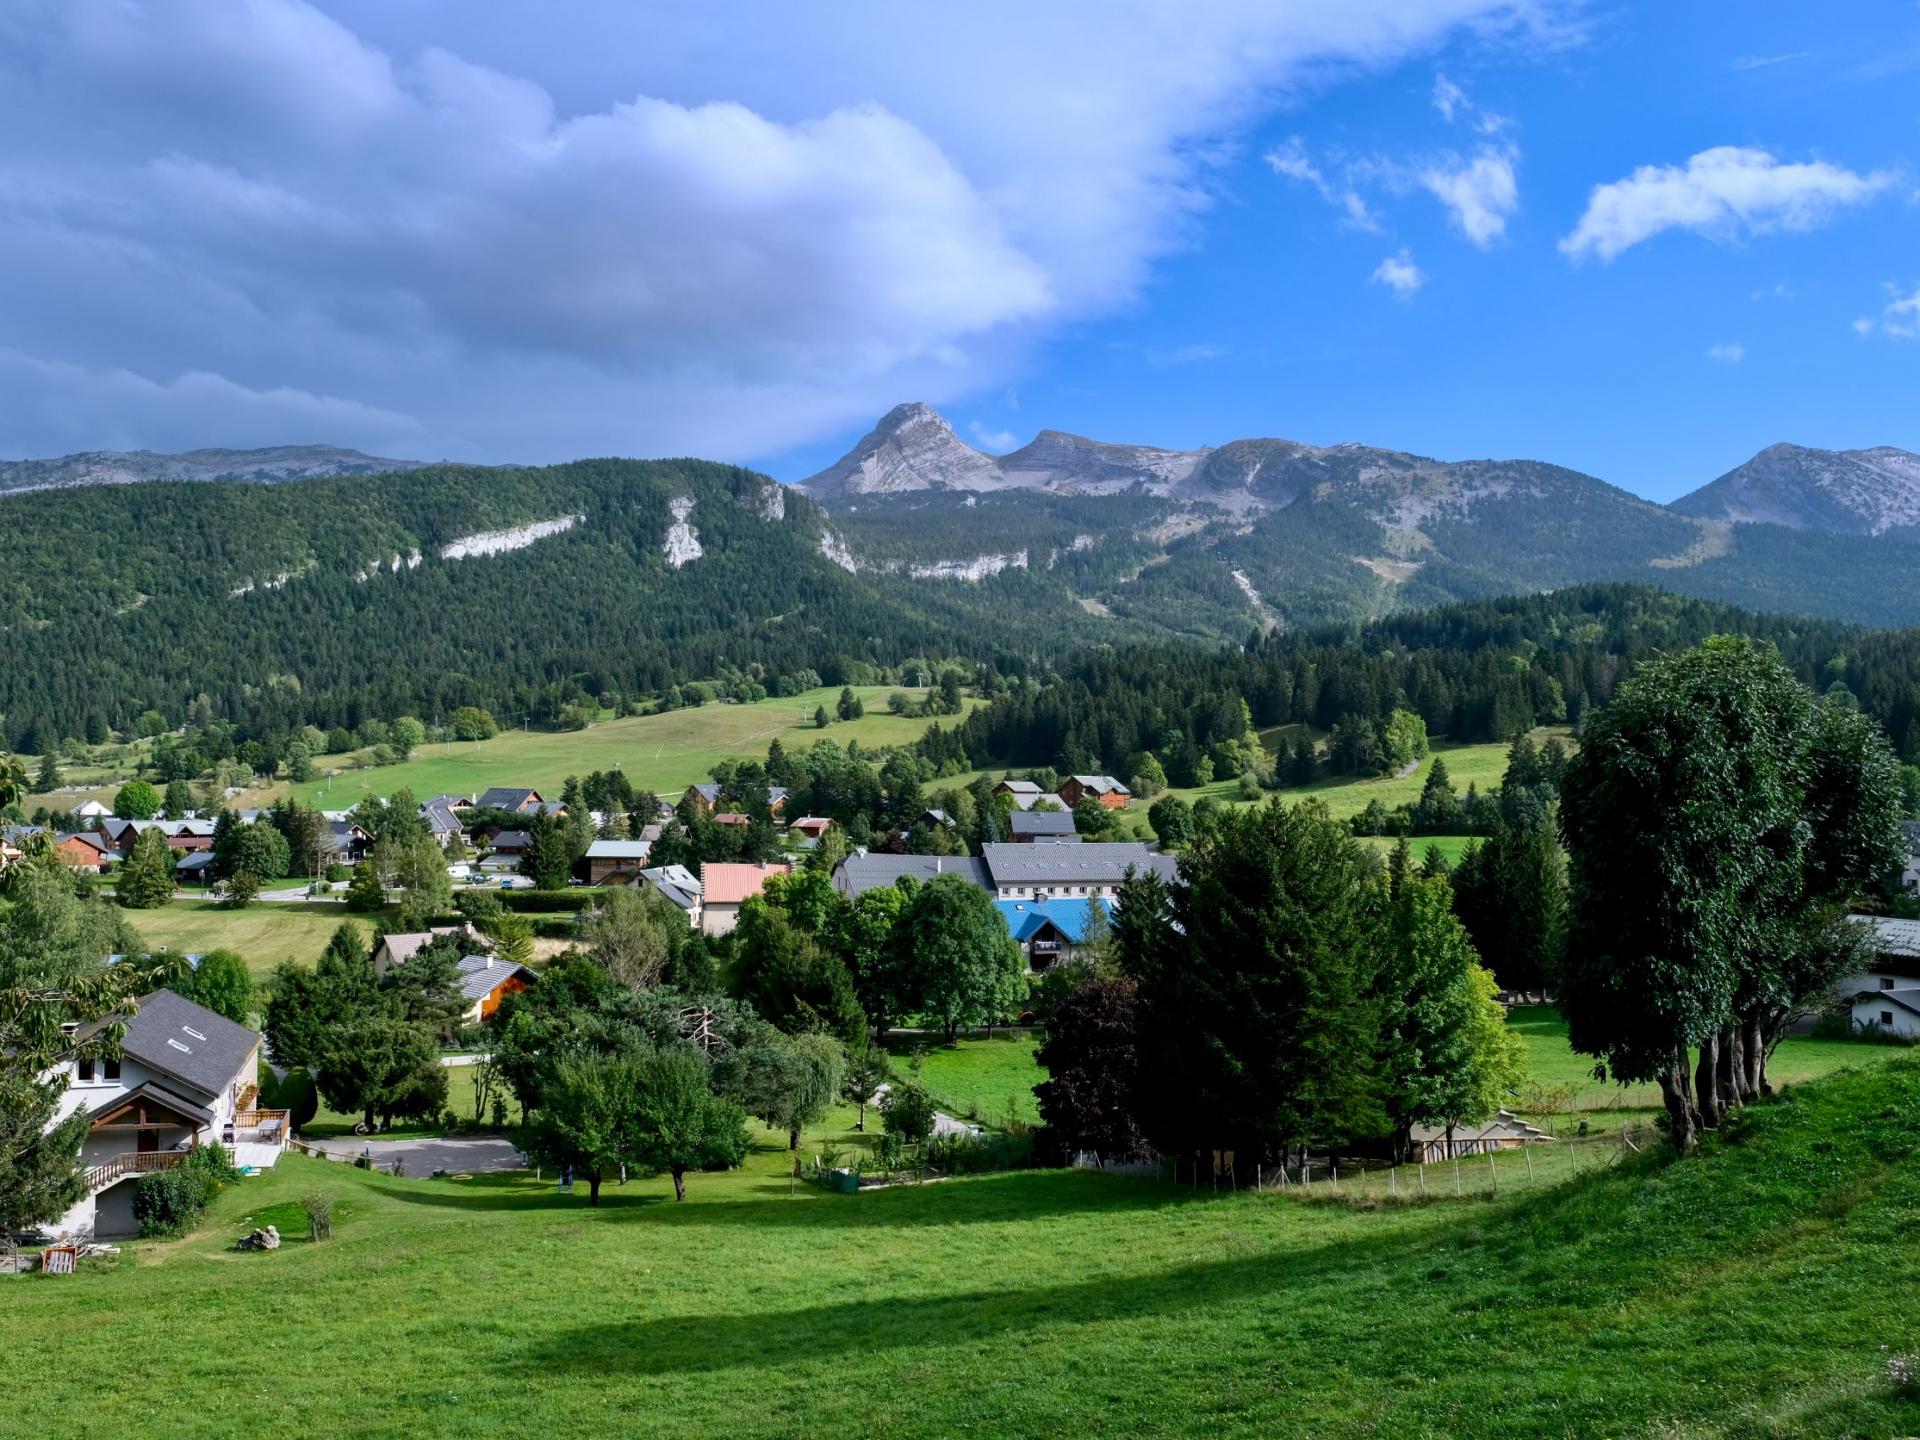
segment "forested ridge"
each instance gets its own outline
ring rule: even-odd
[[[981,586],[919,585],[848,572],[820,552],[825,515],[809,500],[749,471],[706,462],[594,460],[541,469],[430,468],[405,474],[261,486],[220,483],[160,483],[21,495],[0,502],[0,622],[12,662],[0,674],[6,742],[30,754],[63,737],[97,738],[150,709],[177,725],[193,710],[255,735],[311,724],[323,729],[410,714],[430,720],[467,704],[539,724],[579,697],[650,696],[688,679],[814,671],[832,681],[911,656],[1003,656],[1111,633],[1044,573],[1011,572]],[[482,532],[574,516],[579,523],[504,554],[442,560],[440,547]],[[701,554],[672,568],[664,542],[681,498]]]
[[[1358,624],[1252,638],[1243,646],[1145,645],[1085,654],[1062,666],[1054,683],[1018,684],[956,725],[932,727],[920,745],[925,757],[940,764],[1048,764],[1064,770],[1119,767],[1143,751],[1168,760],[1237,739],[1248,724],[1261,729],[1300,722],[1327,730],[1352,719],[1379,726],[1399,707],[1421,715],[1431,733],[1458,741],[1500,741],[1537,724],[1580,723],[1639,662],[1688,647],[1714,634],[1744,634],[1773,644],[1799,680],[1873,715],[1907,761],[1920,760],[1920,630],[1882,631],[1824,621],[1765,615],[1634,585],[1592,585],[1546,594],[1448,606]]]

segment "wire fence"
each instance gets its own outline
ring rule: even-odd
[[[1651,1124],[1635,1121],[1608,1132],[1541,1137],[1505,1148],[1469,1149],[1420,1162],[1317,1155],[1282,1166],[1217,1162],[1212,1173],[1186,1167],[1170,1177],[1183,1186],[1220,1193],[1247,1191],[1353,1203],[1395,1203],[1452,1198],[1494,1198],[1504,1193],[1559,1185],[1614,1166],[1663,1142],[1664,1136]]]

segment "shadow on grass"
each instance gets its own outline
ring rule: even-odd
[[[832,1194],[804,1182],[791,1194],[785,1177],[688,1174],[688,1201],[678,1204],[657,1193],[639,1194],[611,1182],[603,1185],[600,1210],[647,1210],[649,1222],[695,1227],[788,1227],[805,1229],[972,1225],[1042,1219],[1048,1216],[1149,1210],[1213,1199],[1160,1182],[1066,1170],[1018,1172],[872,1190],[853,1196]],[[577,1182],[572,1196],[559,1195],[551,1182],[533,1182],[521,1171],[455,1181],[397,1182],[382,1187],[383,1194],[402,1203],[467,1210],[532,1210],[563,1206],[588,1208],[585,1187]]]

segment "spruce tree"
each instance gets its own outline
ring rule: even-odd
[[[150,828],[139,832],[128,859],[120,870],[116,893],[120,904],[128,908],[143,909],[157,908],[166,905],[172,897],[175,888],[174,873],[175,859],[164,835],[157,829]]]

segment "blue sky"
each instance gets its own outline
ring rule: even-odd
[[[1388,445],[1447,458],[1526,455],[1574,466],[1661,500],[1706,482],[1768,443],[1920,445],[1920,5],[1586,5],[1563,0],[1111,0],[907,10],[875,0],[472,7],[454,0],[15,0],[0,18],[0,276],[0,454],[327,441],[405,456],[544,461],[594,454],[703,454],[800,476],[832,459],[896,401],[925,399],[983,446],[1021,443],[1042,427],[1183,447],[1259,435]]]

